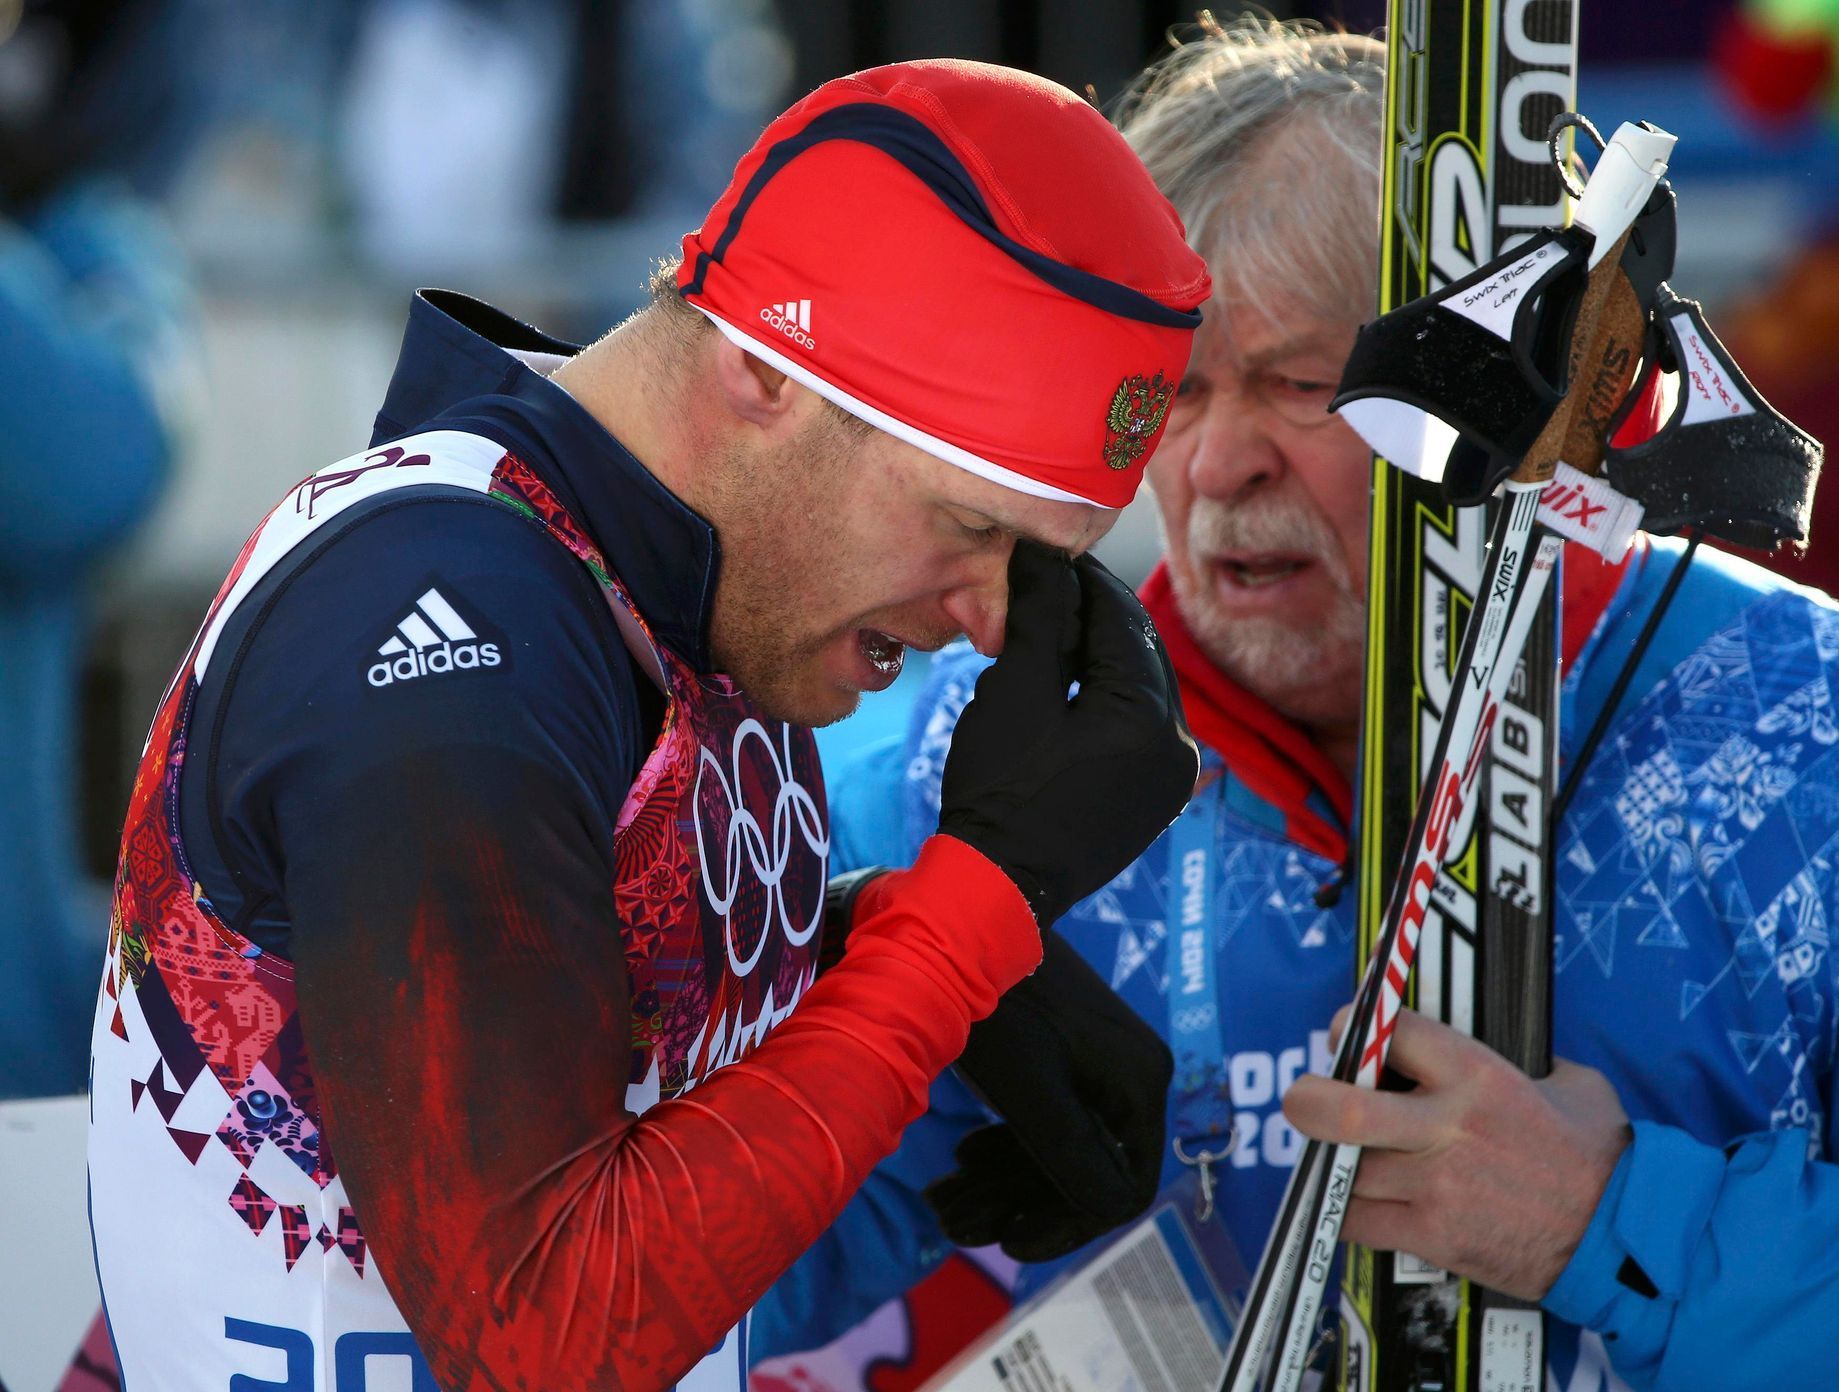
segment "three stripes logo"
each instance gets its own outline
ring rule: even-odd
[[[368,667],[367,680],[375,688],[434,674],[501,665],[502,657],[497,643],[480,641],[478,635],[436,588],[431,588],[421,595],[387,640],[377,650],[380,660]]]
[[[811,302],[808,298],[769,305],[759,312],[761,320],[791,339],[800,346],[810,350],[816,346],[810,332],[810,320]]]

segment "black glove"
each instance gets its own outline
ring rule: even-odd
[[[822,935],[816,966],[816,975],[820,977],[841,960],[853,922],[856,902],[862,890],[872,881],[889,872],[889,867],[876,865],[842,873],[829,879],[826,886]]]
[[[1168,1047],[1061,937],[1050,931],[1043,934],[1044,957],[1036,972],[1003,995],[993,1015],[974,1026],[957,1070],[1007,1123],[971,1133],[956,1150],[959,1169],[925,1190],[948,1238],[964,1246],[998,1243],[1016,1260],[1041,1261],[1072,1251],[1147,1209],[1158,1191],[1166,1136],[1165,1109],[1174,1064]]]
[[[1088,555],[1072,563],[1043,547],[1018,542],[1009,569],[1010,597],[1004,651],[979,678],[973,698],[958,722],[943,772],[939,830],[962,840],[990,859],[1017,884],[1043,928],[1120,873],[1173,822],[1192,794],[1199,765],[1198,750],[1187,729],[1170,661],[1149,617],[1129,588]]]

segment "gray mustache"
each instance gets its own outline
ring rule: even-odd
[[[1276,551],[1306,554],[1327,563],[1334,561],[1336,550],[1334,540],[1322,520],[1301,507],[1282,502],[1258,503],[1229,507],[1210,500],[1196,499],[1190,512],[1187,529],[1190,552],[1203,555],[1225,551]]]

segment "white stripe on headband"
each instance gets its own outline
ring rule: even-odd
[[[1030,496],[1114,510],[1113,506],[1055,487],[982,458],[961,447],[936,438],[857,399],[769,345],[734,326],[700,304],[691,305],[711,321],[732,343],[769,363],[846,412],[935,457],[995,483]]]

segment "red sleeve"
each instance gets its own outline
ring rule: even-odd
[[[991,1012],[1000,994],[1039,964],[1040,936],[1018,890],[981,855],[949,837],[933,837],[912,868],[865,890],[843,962],[814,986],[793,1014],[757,1050],[679,1098],[661,1103],[542,1179],[521,1202],[514,1226],[555,1249],[516,1273],[499,1270],[493,1306],[512,1316],[480,1344],[487,1364],[528,1366],[532,1353],[545,1360],[535,1386],[651,1388],[673,1384],[833,1222],[872,1168],[895,1149],[905,1128],[925,1110],[929,1084],[962,1052],[970,1024]]]
[[[295,910],[301,1011],[321,1090],[327,1137],[383,1276],[443,1388],[662,1389],[680,1379],[824,1229],[925,1104],[928,1082],[961,1052],[970,1026],[1039,961],[1039,937],[1022,896],[993,865],[961,842],[935,836],[913,867],[865,890],[847,953],[754,1053],[638,1118],[625,1109],[630,1017],[604,859],[562,773],[518,760],[498,766],[476,747],[465,758],[412,759],[366,800],[324,788],[306,807],[349,809],[309,863],[289,863],[288,897]]]
[[[493,1320],[478,1349],[485,1368],[543,1368],[532,1387],[664,1388],[677,1381],[833,1222],[872,1168],[895,1149],[905,1128],[925,1110],[929,1084],[962,1052],[971,1023],[992,1011],[1000,994],[1039,964],[1040,936],[1019,890],[980,854],[950,837],[934,836],[910,870],[893,874],[865,889],[843,961],[812,987],[793,1014],[752,1054],[636,1119],[627,1114],[607,1137],[541,1178],[519,1201],[511,1225],[546,1251],[512,1271],[500,1264],[493,1289]]]

